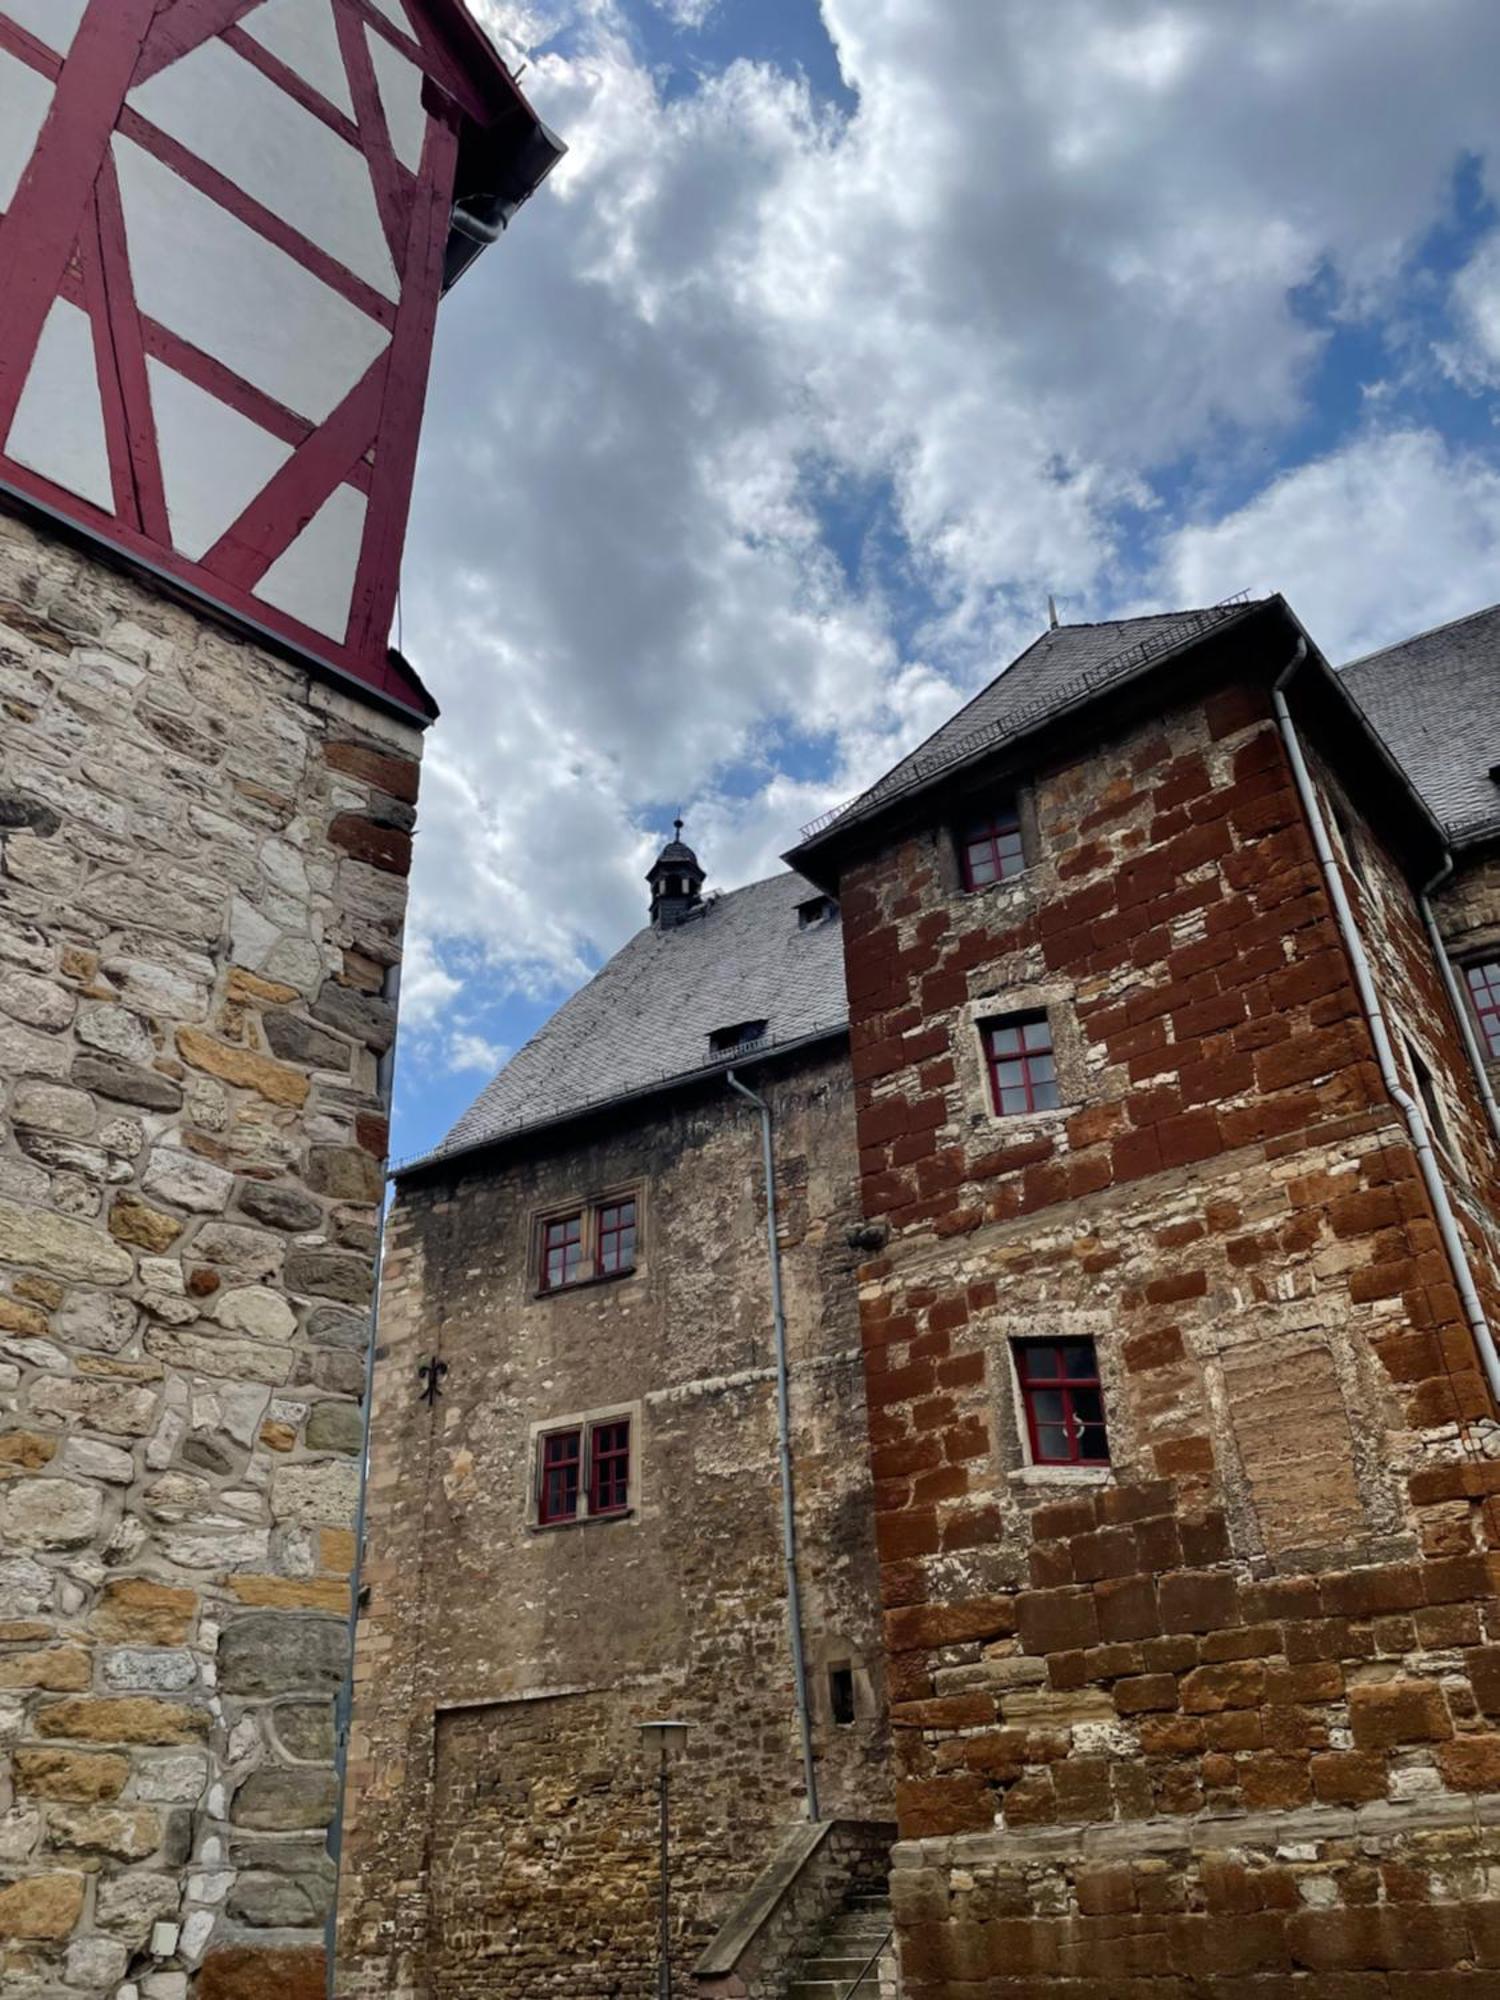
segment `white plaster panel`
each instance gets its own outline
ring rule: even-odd
[[[135,290],[143,310],[303,417],[321,422],[388,344],[387,330],[128,139],[116,135],[114,150],[120,177]]]
[[[52,99],[53,85],[33,69],[6,53],[0,51],[0,209],[8,207],[38,137]]]
[[[400,291],[363,153],[320,121],[222,41],[212,38],[129,93],[130,105],[385,296],[394,300]]]
[[[420,100],[424,79],[420,70],[379,35],[366,31],[382,103],[394,150],[401,162],[414,172],[419,168],[426,132],[427,114]]]
[[[267,572],[255,592],[259,598],[321,632],[341,641],[347,628],[350,600],[364,530],[366,503],[364,496],[350,486],[340,486]]]
[[[290,447],[173,370],[148,357],[148,370],[165,494],[173,544],[180,553],[196,561],[211,547],[290,455]]]
[[[354,109],[338,41],[331,0],[267,0],[239,23],[242,29],[336,107],[352,117]]]
[[[54,51],[66,54],[86,8],[87,0],[0,0],[0,12]]]
[[[112,513],[114,501],[91,325],[88,315],[65,300],[56,299],[49,310],[5,446],[11,458]]]

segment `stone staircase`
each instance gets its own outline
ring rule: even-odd
[[[851,1890],[802,1959],[792,1969],[785,2000],[852,2000],[881,2000],[895,1993],[895,1951],[890,1903],[884,1894]]]

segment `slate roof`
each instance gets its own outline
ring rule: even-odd
[[[1500,604],[1348,663],[1341,671],[1342,680],[1455,845],[1500,837],[1500,785],[1489,774],[1500,762]]]
[[[434,1160],[728,1063],[711,1051],[710,1033],[746,1021],[766,1020],[766,1035],[756,1052],[842,1031],[848,1019],[838,917],[802,928],[796,905],[822,892],[788,871],[715,898],[674,928],[641,930],[512,1057],[427,1159]]]
[[[802,840],[817,841],[836,826],[860,820],[906,792],[916,790],[951,767],[996,746],[1152,661],[1255,609],[1258,603],[1241,598],[1214,606],[1092,624],[1071,624],[1049,629],[960,711],[863,794],[803,829]]]

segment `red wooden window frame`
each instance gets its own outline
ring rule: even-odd
[[[1094,1341],[1035,1339],[1015,1343],[1015,1360],[1033,1464],[1103,1466],[1110,1463],[1107,1430]],[[1098,1432],[1097,1447],[1093,1437],[1084,1434]]]
[[[1487,960],[1468,964],[1464,967],[1465,979],[1487,1055],[1492,1060],[1500,1060],[1500,960]]]
[[[597,1278],[628,1275],[635,1267],[639,1237],[637,1197],[633,1195],[620,1195],[587,1204],[565,1215],[549,1217],[540,1226],[538,1254],[538,1288],[545,1293],[581,1285]]]
[[[596,1270],[599,1275],[616,1275],[633,1269],[635,1260],[636,1226],[636,1200],[632,1196],[600,1205],[598,1211]]]
[[[590,1447],[589,1513],[592,1518],[627,1512],[629,1496],[630,1444],[630,1424],[628,1419],[610,1419],[592,1425]]]
[[[630,1512],[631,1424],[629,1417],[609,1417],[542,1432],[537,1439],[537,1521],[542,1527],[581,1522],[588,1519],[618,1517]]]
[[[541,1281],[543,1290],[561,1289],[580,1281],[583,1259],[583,1211],[577,1211],[570,1215],[549,1220],[543,1226],[542,1238]]]
[[[1044,1011],[995,1018],[982,1024],[982,1036],[993,1109],[997,1116],[1025,1115],[1029,1111],[1058,1108],[1060,1101],[1050,1023]]]
[[[963,827],[958,840],[964,889],[971,892],[1020,874],[1026,866],[1019,816],[1014,804],[997,807],[985,816],[968,822]]]
[[[581,1426],[542,1434],[540,1441],[538,1520],[545,1525],[579,1518],[579,1502],[582,1489],[583,1435]]]

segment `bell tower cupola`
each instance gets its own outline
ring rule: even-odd
[[[694,851],[682,841],[683,820],[679,817],[674,822],[675,837],[665,845],[646,877],[651,893],[650,920],[657,930],[674,928],[701,906],[705,874]]]

